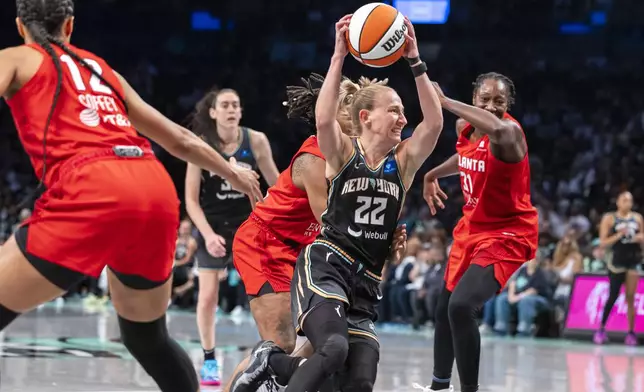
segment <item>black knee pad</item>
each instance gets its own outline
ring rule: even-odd
[[[318,351],[323,358],[322,363],[322,367],[326,376],[330,376],[340,370],[344,365],[349,352],[349,346],[348,339],[342,335],[332,334],[326,341]]]
[[[132,352],[143,352],[154,349],[157,346],[165,343],[169,336],[167,329],[165,316],[151,322],[147,322],[143,323],[130,321],[118,316],[119,325],[121,332],[122,341],[125,347]]]
[[[152,377],[163,392],[177,392],[181,391],[190,392],[199,390],[199,383],[191,360],[183,349],[173,340],[169,337],[165,315],[155,321],[142,323],[129,321],[119,316],[118,318],[123,344],[144,369]]]
[[[450,299],[448,307],[448,313],[451,324],[457,326],[459,321],[468,320],[474,317],[474,308],[467,301],[461,300],[457,297],[453,296]]]

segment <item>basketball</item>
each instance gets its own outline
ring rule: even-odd
[[[402,56],[406,42],[405,34],[407,27],[404,22],[404,16],[393,7],[383,3],[369,3],[359,8],[352,16],[346,36],[349,50],[353,57],[363,64],[373,67],[385,67],[394,63]]]

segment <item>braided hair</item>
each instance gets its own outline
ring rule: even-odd
[[[488,73],[480,74],[473,83],[474,89],[473,95],[476,95],[478,90],[482,85],[484,81],[490,79],[503,82],[508,88],[508,108],[515,103],[515,97],[516,91],[515,86],[512,80],[508,77],[502,74],[494,72],[490,72]]]
[[[324,77],[316,73],[312,73],[308,78],[301,78],[304,86],[287,86],[287,101],[282,102],[288,109],[287,115],[289,119],[299,119],[303,120],[310,125],[315,125],[315,106],[322,85],[324,81]],[[369,79],[365,77],[361,77],[357,83],[343,76],[340,87],[338,115],[337,119],[343,132],[350,136],[358,136],[354,130],[360,129],[352,123],[351,109],[360,91],[370,86],[387,86],[388,79],[383,80]]]
[[[302,119],[310,125],[315,125],[315,105],[322,85],[324,81],[324,77],[316,73],[312,73],[308,78],[301,78],[302,86],[286,86],[287,100],[282,104],[288,108],[287,117],[290,119]]]
[[[63,72],[61,62],[52,45],[57,46],[82,66],[86,68],[112,90],[123,103],[126,108],[125,101],[121,95],[102,75],[58,38],[61,34],[64,22],[74,15],[74,5],[73,0],[16,0],[17,12],[18,17],[27,30],[32,39],[52,58],[57,74],[56,86],[51,108],[47,117],[43,137],[43,171],[38,189],[43,185],[47,167],[46,158],[46,149],[47,133],[53,118],[62,88]]]

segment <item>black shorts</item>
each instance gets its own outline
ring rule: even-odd
[[[215,223],[211,222],[210,224],[216,234],[222,236],[225,241],[226,254],[222,257],[213,257],[208,251],[203,236],[199,235],[197,239],[198,248],[195,253],[195,257],[198,269],[215,270],[219,270],[226,269],[233,264],[232,261],[232,247],[235,234],[242,222],[234,222],[223,221]]]
[[[608,265],[609,269],[613,272],[623,272],[629,270],[637,270],[639,265],[642,263],[642,254],[639,252],[625,252],[623,253],[613,253],[609,260]]]
[[[362,264],[351,259],[347,254],[334,244],[324,240],[317,240],[302,251],[298,257],[291,286],[292,314],[298,335],[304,336],[301,326],[303,317],[322,302],[332,300],[344,302],[350,340],[368,338],[378,342],[374,323],[377,318],[376,307],[382,297],[380,286],[380,277],[369,271]]]

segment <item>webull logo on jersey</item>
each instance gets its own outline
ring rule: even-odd
[[[398,184],[382,179],[377,179],[364,177],[347,180],[344,184],[341,195],[343,195],[355,192],[367,191],[371,188],[377,192],[386,194],[395,197],[398,201],[400,197],[400,187]]]
[[[366,239],[375,240],[381,240],[385,241],[389,239],[389,233],[387,232],[368,231],[362,230],[354,230],[349,226],[346,231],[352,236],[357,238],[362,237]]]
[[[461,168],[477,172],[485,172],[485,160],[481,160],[465,157],[458,154],[458,166]]]

